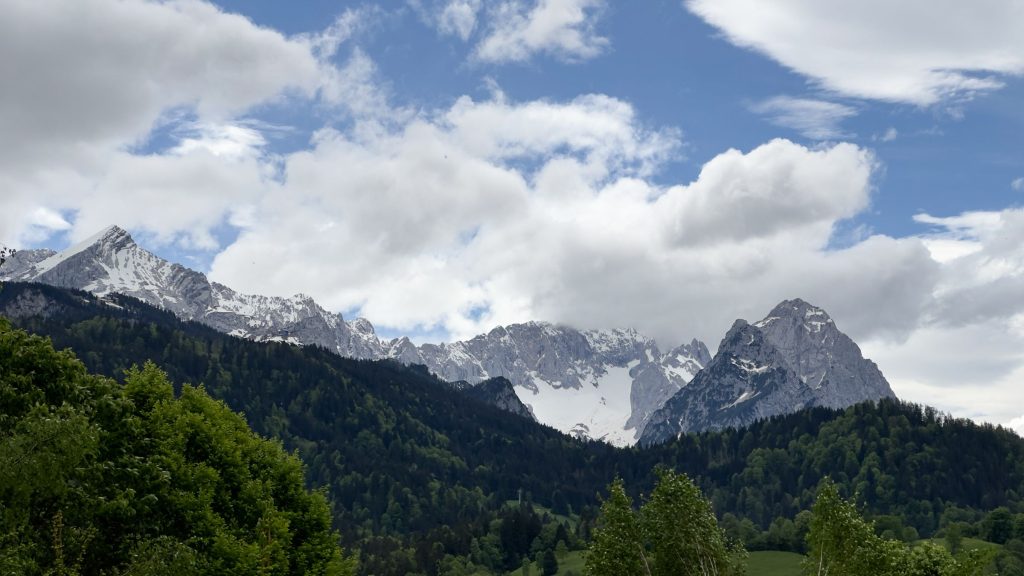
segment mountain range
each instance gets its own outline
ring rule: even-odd
[[[601,440],[620,446],[659,442],[681,432],[738,425],[809,406],[837,407],[894,395],[880,372],[821,310],[798,300],[784,302],[756,325],[738,322],[726,337],[714,359],[704,344],[696,339],[663,352],[654,340],[632,329],[584,330],[539,321],[502,326],[468,340],[450,343],[416,345],[409,338],[380,339],[369,321],[359,318],[348,321],[302,294],[286,298],[243,294],[179,264],[169,262],[140,247],[126,231],[114,225],[63,251],[20,250],[0,268],[0,280],[30,282],[84,290],[101,296],[115,292],[128,295],[224,333],[257,341],[273,341],[319,346],[346,357],[361,359],[393,359],[406,364],[421,364],[444,380],[474,385],[500,377],[508,380],[523,408],[510,399],[501,383],[488,385],[496,395],[489,403],[507,407],[576,437]]]

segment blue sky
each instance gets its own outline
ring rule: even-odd
[[[713,347],[735,317],[757,319],[783,298],[802,297],[826,308],[881,366],[899,394],[985,420],[1024,423],[1024,127],[1024,9],[1014,0],[930,1],[712,0],[613,2],[606,0],[414,0],[387,2],[12,0],[0,30],[0,73],[16,78],[0,96],[0,189],[0,243],[21,248],[65,246],[113,223],[126,228],[146,247],[244,292],[283,295],[306,292],[330,309],[370,319],[384,335],[410,334],[420,341],[464,338],[501,324],[537,319],[590,327],[634,326],[670,346],[697,336]]]

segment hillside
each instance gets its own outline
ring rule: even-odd
[[[893,514],[925,538],[952,518],[980,518],[981,512],[1005,505],[1019,510],[1024,489],[1024,440],[1009,431],[950,418],[927,408],[893,401],[862,404],[843,410],[816,408],[755,423],[745,429],[691,434],[652,448],[615,449],[607,445],[574,440],[542,425],[469,399],[421,369],[391,362],[348,360],[318,348],[244,341],[196,324],[181,322],[169,314],[123,296],[96,297],[46,286],[7,284],[0,293],[0,313],[26,329],[51,337],[57,347],[72,347],[90,369],[119,378],[131,364],[152,360],[166,369],[175,382],[204,383],[208,393],[245,414],[254,431],[278,437],[306,461],[308,482],[328,487],[336,526],[346,542],[363,550],[363,573],[398,573],[416,570],[431,572],[445,556],[466,556],[491,540],[512,547],[493,531],[505,501],[526,498],[559,513],[579,516],[574,530],[585,539],[598,493],[618,474],[638,493],[651,490],[654,467],[661,463],[692,475],[711,499],[724,524],[742,533],[744,521],[759,536],[780,521],[781,546],[793,546],[792,518],[808,507],[823,476],[830,475],[850,494],[857,493],[869,515]]]

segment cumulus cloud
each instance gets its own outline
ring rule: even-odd
[[[609,42],[596,31],[596,21],[605,7],[605,0],[539,0],[529,3],[522,0],[507,0],[500,3],[488,12],[489,24],[486,34],[475,48],[474,56],[479,61],[496,63],[519,62],[526,61],[536,54],[548,54],[566,61],[578,61],[595,57],[605,50]]]
[[[927,307],[921,315],[918,327],[903,341],[875,341],[866,343],[866,350],[882,366],[898,394],[941,406],[957,414],[1002,424],[1017,416],[1024,394],[1019,385],[1024,375],[1024,304],[1019,296],[1024,293],[1024,209],[1009,209],[996,212],[970,212],[948,217],[918,215],[915,220],[932,228],[920,237],[940,266]]]
[[[1002,86],[1004,76],[1024,74],[1024,9],[1013,0],[982,0],[968,4],[951,0],[913,0],[896,3],[880,0],[854,2],[810,0],[786,0],[767,4],[753,0],[686,0],[687,8],[723,33],[730,42],[762,53],[787,67],[814,80],[824,88],[847,96],[927,106],[948,98],[962,98]]]
[[[0,161],[4,167],[44,158],[87,153],[94,146],[104,144],[117,146],[145,136],[166,110],[182,106],[193,107],[201,118],[222,119],[279,95],[284,90],[314,91],[318,81],[318,63],[304,43],[290,41],[277,32],[258,27],[242,17],[221,12],[209,3],[185,0],[164,3],[134,2],[15,0],[5,5],[5,16],[0,23],[0,75],[8,80],[0,96],[0,127],[5,135]]]
[[[1011,188],[1016,191],[1024,191],[1024,177],[1020,177],[1015,179],[1011,182]]]
[[[921,240],[874,237],[843,251],[828,248],[834,226],[869,206],[876,161],[870,152],[848,143],[812,149],[782,139],[746,151],[728,150],[706,163],[694,183],[663,187],[649,179],[679,148],[679,134],[644,127],[628,103],[598,94],[562,101],[509,102],[499,93],[486,102],[462,98],[447,109],[419,115],[398,130],[356,135],[327,130],[317,136],[313,149],[286,157],[281,184],[260,200],[238,240],[215,258],[211,273],[218,280],[245,290],[283,294],[310,292],[334,309],[354,311],[394,330],[441,331],[463,338],[500,324],[541,318],[587,327],[632,325],[672,343],[698,336],[714,344],[735,316],[758,317],[782,298],[801,295],[819,302],[845,319],[850,333],[902,335],[916,325],[932,285],[935,264]],[[887,302],[864,313],[874,299]]]
[[[770,122],[778,126],[789,128],[810,139],[819,140],[833,140],[845,136],[841,126],[842,121],[857,114],[856,109],[847,105],[821,100],[798,98],[787,96],[777,96],[751,105],[751,111],[766,116]]]
[[[264,157],[264,126],[241,119],[252,108],[291,97],[311,99],[321,96],[328,106],[343,98],[349,109],[358,105],[362,113],[378,95],[347,88],[353,84],[364,86],[373,69],[357,53],[345,68],[337,69],[326,61],[352,33],[359,15],[348,11],[322,33],[290,38],[200,0],[106,2],[99,0],[16,0],[5,4],[5,17],[0,20],[0,76],[9,80],[0,94],[0,181],[5,209],[0,216],[0,240],[16,245],[37,239],[44,230],[61,230],[69,218],[73,223],[72,238],[91,234],[89,227],[117,222],[151,231],[165,241],[177,233],[189,245],[213,247],[210,229],[228,215],[234,202],[244,203],[258,194],[274,162]],[[144,153],[155,130],[167,130],[175,141],[165,153]],[[37,212],[39,205],[51,216],[29,220],[20,215]]]
[[[874,160],[870,153],[850,144],[842,144],[820,150],[810,150],[777,139],[746,154],[733,149],[717,156],[704,166],[697,181],[683,190],[671,191],[664,202],[671,221],[671,235],[678,242],[691,245],[697,244],[762,239],[776,234],[797,232],[813,235],[818,244],[826,243],[834,223],[854,215],[867,206]]]

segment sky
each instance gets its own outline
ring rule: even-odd
[[[585,328],[634,327],[656,338],[667,349],[696,336],[714,349],[735,318],[761,319],[776,302],[797,296],[823,307],[881,368],[899,396],[973,419],[1024,428],[1024,3],[1019,0],[862,0],[686,0],[630,2],[587,0],[224,1],[0,0],[0,202],[0,245],[60,249],[111,224],[123,226],[145,247],[243,292],[273,295],[310,294],[328,309],[369,319],[383,336],[409,335],[420,342],[462,339],[514,321],[545,320]]]

